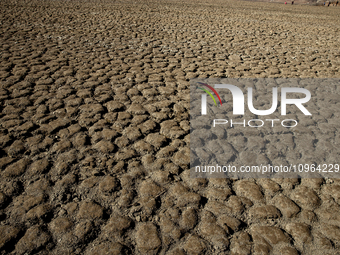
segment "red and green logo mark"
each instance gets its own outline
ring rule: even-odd
[[[198,82],[199,84],[204,86],[208,88],[212,91],[214,92],[214,93],[218,98],[221,105],[222,105],[222,103],[221,99],[219,95],[215,89],[209,85],[204,83]],[[213,100],[216,106],[217,106],[216,100],[215,99],[213,95],[206,89],[199,87],[198,88],[206,92]]]

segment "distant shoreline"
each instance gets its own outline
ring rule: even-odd
[[[259,2],[272,3],[285,4],[283,3],[287,2],[287,5],[291,5],[292,1],[278,0],[243,0],[241,1],[254,2]],[[305,1],[301,0],[303,1],[297,0],[299,1],[294,1],[294,5],[302,5],[319,6],[323,6],[323,2],[309,1],[310,2]],[[330,1],[324,1],[327,3]]]

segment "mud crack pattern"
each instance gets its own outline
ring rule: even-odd
[[[264,3],[217,1],[48,1],[5,1],[0,2],[0,177],[0,254],[336,254],[340,247],[340,181],[327,179],[253,179],[243,180],[221,179],[190,179],[189,174],[189,78],[197,77],[339,77],[339,39],[338,8],[326,8],[310,6],[288,6]]]

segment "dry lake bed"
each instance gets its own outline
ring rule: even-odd
[[[286,77],[291,78],[339,78],[340,56],[340,7],[331,7],[253,2],[199,0],[175,1],[168,0],[114,1],[2,0],[0,6],[0,254],[246,254],[340,254],[340,179],[225,179],[208,179],[190,178],[190,122],[190,79],[208,77],[262,78]],[[325,119],[331,113],[324,111]],[[241,146],[237,153],[246,149]]]

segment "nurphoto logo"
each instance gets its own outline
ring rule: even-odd
[[[292,87],[283,87],[281,90],[281,115],[286,115],[287,111],[287,105],[294,105],[305,115],[313,115],[302,105],[307,102],[311,99],[311,95],[310,91],[304,88]],[[219,89],[226,89],[230,91],[232,95],[233,101],[233,115],[244,115],[245,111],[245,98],[244,94],[240,88],[234,85],[228,84],[215,84],[213,87],[205,83],[199,82],[197,83],[204,86],[212,91],[217,97],[222,107],[222,101],[219,94],[214,88]],[[278,104],[278,88],[273,86],[272,91],[272,104],[270,109],[265,110],[261,110],[255,109],[253,102],[253,88],[248,87],[248,98],[247,103],[249,111],[255,115],[263,116],[272,114],[277,110]],[[216,107],[217,105],[216,100],[212,94],[206,89],[199,87],[196,88],[200,89],[207,93],[201,95],[201,115],[207,115],[207,94],[211,97]],[[265,122],[260,119],[253,119],[248,121],[248,126],[253,127],[262,127]],[[289,119],[281,121],[281,125],[285,127],[294,127],[297,125],[297,121],[292,119]],[[300,93],[306,96],[303,98],[287,98],[287,93]],[[224,124],[228,124],[228,120],[224,119],[214,119],[213,126]],[[280,121],[277,119],[266,119],[265,121],[271,122],[273,127],[275,121]],[[257,122],[262,123],[259,125],[252,125],[252,123]],[[284,124],[288,122],[294,122],[294,125]],[[231,126],[237,124],[231,120]],[[246,120],[240,123],[245,126]]]
[[[325,177],[332,178],[340,178],[340,149],[339,145],[340,137],[338,133],[340,127],[339,114],[340,96],[340,79],[336,78],[247,78],[194,78],[190,82],[190,176],[194,178],[317,178]]]

